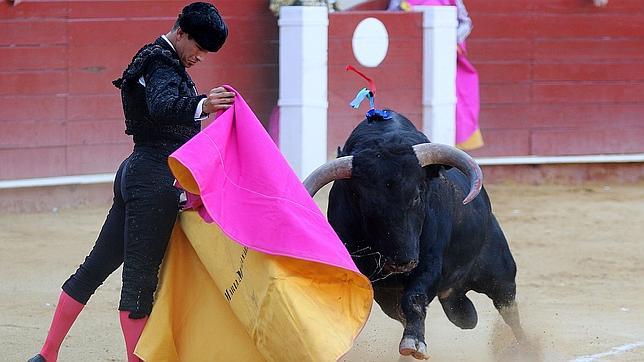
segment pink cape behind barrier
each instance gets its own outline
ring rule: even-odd
[[[233,88],[226,87],[236,93],[234,106],[219,115],[213,123],[171,155],[170,165],[180,184],[190,193],[200,195],[201,203],[197,209],[204,220],[216,222],[226,235],[237,242],[252,249],[268,254],[285,256],[332,265],[359,273],[344,246],[279,150],[245,101]]]
[[[457,93],[456,120],[456,146],[464,150],[471,150],[479,148],[483,146],[483,139],[479,127],[480,98],[479,91],[479,79],[477,71],[467,58],[466,53],[466,45],[464,41],[460,45],[464,53],[457,55],[456,86]],[[435,6],[456,6],[455,0],[408,0],[409,5],[414,6],[424,5]]]

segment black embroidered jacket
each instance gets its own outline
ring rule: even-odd
[[[125,118],[126,134],[132,135],[135,144],[150,143],[165,143],[182,144],[200,131],[201,123],[195,120],[195,110],[200,100],[206,96],[197,94],[192,80],[181,63],[177,54],[163,38],[159,37],[154,43],[148,44],[141,48],[134,57],[120,78],[112,82],[116,87],[121,89],[121,94]],[[142,76],[144,80],[145,86],[138,81]]]

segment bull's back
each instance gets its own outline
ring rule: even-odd
[[[345,151],[344,155],[350,154],[353,150],[359,150],[370,146],[375,143],[380,145],[389,144],[407,144],[411,146],[422,143],[429,142],[428,138],[421,132],[417,130],[413,123],[402,116],[396,114],[392,119],[372,121],[364,120],[354,129],[345,143],[344,149]]]

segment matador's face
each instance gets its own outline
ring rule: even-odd
[[[184,32],[180,28],[177,30],[176,43],[176,50],[183,65],[187,68],[191,67],[199,62],[203,61],[208,52],[208,51],[199,46],[199,44],[188,34]]]

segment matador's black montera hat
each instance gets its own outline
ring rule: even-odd
[[[188,34],[204,49],[210,52],[216,52],[223,46],[228,34],[228,29],[217,9],[214,5],[204,2],[195,2],[184,7],[178,18],[178,22],[181,29]]]

